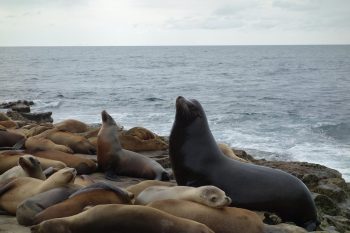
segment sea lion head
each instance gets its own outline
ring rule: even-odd
[[[69,183],[73,183],[77,174],[77,171],[73,168],[66,167],[66,168],[61,169],[52,175],[46,180],[54,182],[57,184],[59,184],[64,185]]]
[[[179,96],[176,100],[176,113],[175,120],[176,118],[176,123],[186,126],[196,121],[205,122],[206,122],[206,117],[203,109],[201,105],[197,100],[193,99],[188,100],[185,98],[181,96]],[[201,120],[204,119],[205,121]]]
[[[114,119],[104,110],[101,113],[101,115],[103,124],[112,125],[117,125]]]
[[[61,219],[52,219],[43,222],[37,225],[32,226],[30,227],[31,233],[49,233],[47,232],[54,233],[71,233],[71,231],[66,223]]]
[[[203,186],[198,188],[200,191],[200,197],[202,202],[206,205],[211,207],[220,208],[227,206],[229,206],[231,203],[231,198],[227,196],[226,195],[224,191],[214,186],[209,186]]]

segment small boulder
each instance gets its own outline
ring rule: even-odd
[[[334,216],[324,215],[324,219],[331,225],[335,226],[336,230],[337,230],[342,233],[345,233],[346,231],[350,231],[350,219],[346,218],[342,216]]]
[[[316,192],[325,195],[338,202],[342,202],[346,200],[347,196],[347,194],[340,188],[334,184],[330,183],[331,184],[322,184],[317,186],[314,190]]]
[[[340,214],[341,210],[340,209],[334,201],[327,196],[326,195],[318,194],[314,193],[316,194],[313,194],[314,201],[318,210],[318,212],[324,213],[324,214],[336,216],[336,215]]]

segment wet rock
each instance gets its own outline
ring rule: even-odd
[[[3,109],[11,108],[16,105],[18,104],[22,104],[28,106],[34,105],[34,102],[33,101],[23,100],[17,100],[19,101],[5,102],[0,104],[0,108],[5,108]]]
[[[8,111],[7,114],[10,118],[16,121],[23,121],[29,123],[44,123],[48,122],[52,123],[53,121],[52,116],[51,118],[52,112],[34,113],[21,113],[14,111]]]
[[[334,184],[330,184],[332,183],[328,184],[322,184],[317,186],[314,190],[316,192],[325,195],[338,202],[344,202],[347,196],[345,192],[340,188]]]
[[[253,156],[250,155],[243,150],[232,148],[233,151],[235,155],[236,155],[242,159],[249,161],[253,161],[254,160]]]
[[[25,104],[20,103],[18,104],[17,104],[11,107],[11,110],[14,111],[15,111],[23,113],[29,113],[30,111],[30,107],[29,105],[25,105]]]
[[[335,226],[336,230],[337,230],[341,233],[343,233],[347,231],[350,231],[350,219],[346,218],[342,216],[335,216],[323,215],[324,219],[331,225]]]
[[[334,216],[340,214],[341,210],[338,206],[332,199],[325,195],[315,193],[313,196],[314,197],[314,201],[318,210],[318,214],[319,216],[325,214]]]

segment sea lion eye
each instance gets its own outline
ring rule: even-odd
[[[214,202],[218,199],[214,196],[210,198],[211,203],[212,202]]]

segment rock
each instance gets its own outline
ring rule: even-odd
[[[334,184],[330,183],[328,184],[322,184],[317,186],[314,190],[316,192],[325,195],[338,202],[344,202],[347,197],[346,193],[340,188]]]
[[[0,121],[7,121],[11,119],[7,116],[5,116],[7,115],[1,112],[0,113]]]
[[[335,216],[323,215],[324,219],[331,225],[335,226],[338,231],[342,233],[344,233],[346,231],[350,231],[350,219],[346,218],[342,216]]]
[[[11,107],[11,110],[14,111],[15,111],[23,113],[29,113],[30,111],[30,107],[29,105],[25,105],[25,104],[20,103],[18,104],[17,104]]]
[[[307,231],[303,228],[297,226],[284,223],[276,225],[265,225],[265,228],[264,233],[307,233]]]
[[[334,216],[340,214],[341,210],[340,209],[334,201],[327,196],[325,195],[315,193],[313,194],[314,200],[314,201],[318,210],[318,214],[319,216],[325,214]]]
[[[253,156],[250,155],[243,150],[232,148],[232,149],[234,153],[234,154],[243,159],[248,161],[252,161],[254,160]]]
[[[8,111],[7,114],[11,119],[19,121],[24,121],[28,123],[42,123],[53,122],[53,120],[51,116],[52,114],[52,112],[34,113],[21,113],[14,111]]]
[[[23,100],[20,100],[16,101],[2,103],[0,104],[0,108],[5,108],[3,109],[11,108],[16,105],[18,104],[22,104],[28,106],[34,105],[34,102],[33,101]]]

